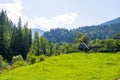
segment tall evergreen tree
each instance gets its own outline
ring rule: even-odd
[[[17,51],[19,55],[20,53],[21,55],[22,49],[22,30],[21,32],[22,28],[22,23],[21,18],[19,18],[18,25],[18,30],[17,41],[17,45],[16,45],[18,49]]]
[[[28,29],[28,25],[27,22],[23,28],[22,27],[22,22],[20,17],[18,23],[17,28],[16,25],[13,24],[11,20],[8,19],[6,11],[4,11],[2,10],[0,14],[0,55],[4,56],[3,57],[3,59],[8,59],[6,60],[11,61],[12,57],[18,55],[22,55],[25,60],[26,58],[26,57],[32,42],[31,29]]]
[[[8,54],[6,54],[8,50],[9,44],[7,41],[9,41],[9,35],[8,37],[9,34],[7,29],[8,25],[8,20],[7,15],[5,10],[5,12],[2,10],[0,18],[0,51],[4,59],[5,57],[6,59],[6,55]]]
[[[30,31],[32,30],[28,29],[28,23],[26,23],[23,28],[22,31],[22,53],[21,53],[24,59],[26,59],[27,54],[29,51],[29,47],[30,49],[31,42],[28,41],[31,41],[30,33],[32,33]]]
[[[5,14],[3,10],[2,11],[0,14],[0,54],[4,57],[5,57],[4,52],[5,54],[4,50],[5,48],[4,41],[4,26]]]

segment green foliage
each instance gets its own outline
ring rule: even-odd
[[[115,80],[115,79],[120,77],[120,65],[119,67],[120,61],[120,55],[119,53],[115,54],[107,53],[87,53],[89,54],[83,53],[74,53],[72,54],[64,54],[59,56],[55,56],[47,58],[45,61],[28,66],[24,66],[19,68],[17,68],[11,71],[0,74],[0,80],[34,80]]]
[[[36,56],[34,54],[30,53],[28,53],[27,58],[27,60],[28,64],[32,64],[36,63]]]
[[[16,56],[13,56],[12,61],[14,63],[18,61],[24,61],[22,56],[20,55]]]
[[[10,23],[8,20],[7,16],[6,11],[4,13],[3,9],[0,14],[0,52],[3,57],[4,58],[8,57],[6,54],[9,49],[10,45],[10,31],[8,27],[8,26]]]
[[[41,54],[43,55],[37,56],[31,53],[28,53],[27,58],[27,63],[29,64],[33,64],[37,62],[40,62],[45,60],[45,55]]]
[[[34,52],[35,50],[35,55],[40,55],[41,51],[40,53],[40,45],[39,36],[38,32],[35,32],[34,37],[33,46]]]
[[[110,39],[106,39],[108,40],[99,40],[91,41],[90,46],[92,51],[106,52],[116,52],[120,50],[120,40]]]
[[[13,64],[13,66],[14,68],[19,67],[25,65],[25,63],[22,56],[20,55],[16,56],[13,56],[12,60]]]
[[[37,56],[41,55],[42,54],[47,55],[48,41],[47,42],[46,38],[42,37],[44,36],[39,37],[38,32],[35,32],[34,37],[34,39],[30,49],[30,53],[31,52]]]
[[[115,34],[120,32],[120,26],[119,28],[120,24],[120,23],[116,24],[106,25],[102,25],[92,26],[80,27],[76,29],[71,29],[71,30],[56,28],[58,29],[52,29],[49,31],[44,33],[44,38],[45,36],[48,40],[49,41],[55,42],[56,43],[60,43],[64,42],[73,43],[75,38],[76,38],[76,34],[79,32],[83,33],[84,34],[88,35],[88,36],[90,40],[103,39],[108,39],[113,38]]]
[[[47,51],[46,49],[47,53],[46,56],[59,55],[60,53],[60,44],[56,43],[49,42],[48,46],[47,47]]]
[[[77,35],[76,42],[83,43],[87,43],[89,39],[88,36],[82,33],[78,33]]]
[[[117,32],[113,38],[115,39],[119,39],[120,41],[120,32],[118,32],[118,34]]]
[[[81,44],[85,43],[83,44],[88,44],[89,40],[88,36],[85,34],[81,33],[77,33],[77,37],[75,39],[76,44],[78,49],[80,50],[82,49],[80,49],[81,45]]]
[[[1,68],[0,74],[2,71],[2,69],[8,66],[8,63],[5,61],[3,61],[3,58],[0,54],[0,70]]]
[[[45,55],[41,55],[39,56],[40,60],[40,61],[44,61],[45,59]]]
[[[0,54],[0,68],[3,67],[3,58]]]
[[[48,54],[47,53],[46,50],[48,46],[48,42],[46,38],[42,36],[40,37],[41,49],[44,55]]]
[[[26,65],[25,64],[25,62],[23,61],[18,61],[14,63],[13,66],[15,68],[22,66]]]
[[[60,46],[60,53],[71,53],[79,51],[77,49],[77,45],[75,44],[63,43],[64,44]]]
[[[56,43],[69,42],[73,42],[71,40],[72,36],[73,35],[69,34],[69,30],[65,29],[58,28],[56,29],[51,29],[49,33],[49,31],[44,33],[44,37],[48,40],[53,42]]]
[[[33,56],[31,58],[30,64],[32,64],[36,63],[36,58],[37,57]]]
[[[21,54],[26,61],[27,52],[28,53],[31,46],[31,34],[30,29],[26,28],[28,27],[28,23],[27,22],[24,26],[24,28],[22,28],[22,54]]]
[[[8,19],[6,11],[4,11],[2,10],[0,14],[0,52],[4,59],[5,59],[9,62],[13,61],[12,60],[12,57],[18,55],[22,55],[25,60],[27,55],[27,54],[29,51],[29,49],[31,45],[31,30],[27,28],[27,24],[26,23],[24,27],[22,27],[22,23],[21,18],[19,19],[18,24],[17,26],[13,24],[11,20]],[[19,53],[21,54],[18,54]]]

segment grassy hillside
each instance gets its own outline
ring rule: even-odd
[[[46,59],[45,61],[28,66],[24,66],[13,70],[11,71],[0,74],[0,80],[114,80],[116,78],[120,78],[120,54],[114,54],[106,53],[108,54],[98,53],[91,53],[87,54],[83,53],[74,53],[72,54],[66,54],[58,56],[54,56]]]

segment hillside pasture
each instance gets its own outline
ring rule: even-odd
[[[82,53],[63,54],[62,54],[59,56],[53,56],[46,59],[45,61],[37,63],[32,65],[20,67],[15,69],[8,72],[3,72],[5,73],[0,74],[0,80],[115,80],[116,78],[120,78],[120,54],[118,53],[112,54],[114,53],[84,53],[80,52]]]

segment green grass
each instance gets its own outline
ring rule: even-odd
[[[101,53],[88,53],[90,54],[82,53],[75,53],[71,54],[65,54],[58,56],[54,56],[46,59],[45,61],[28,66],[25,66],[17,68],[8,72],[3,72],[5,73],[0,74],[0,80],[115,80],[116,78],[120,78],[120,54]]]

